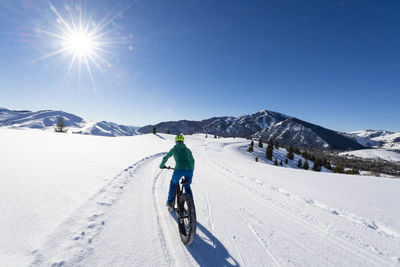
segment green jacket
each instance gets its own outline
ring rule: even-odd
[[[164,167],[166,163],[171,156],[175,156],[174,157],[176,163],[175,170],[194,170],[194,164],[195,160],[194,159],[191,151],[187,148],[185,144],[181,142],[177,142],[176,144],[163,159],[160,165],[160,168]]]

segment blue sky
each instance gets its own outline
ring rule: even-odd
[[[79,76],[77,63],[67,72],[71,55],[56,56],[37,60],[58,49],[60,44],[44,31],[58,33],[56,17],[46,1],[22,0],[2,0],[0,6],[0,106],[12,109],[59,109],[95,120],[107,120],[130,125],[144,125],[168,120],[191,119],[195,120],[224,115],[238,116],[266,109],[283,113],[336,130],[383,129],[400,131],[400,15],[400,1],[241,1],[237,0],[205,1],[110,1],[50,1],[62,16],[66,15],[67,5],[74,13],[80,5],[83,11],[83,20],[88,21],[91,13],[93,22],[98,23],[109,15],[117,15],[105,26],[103,39],[108,42],[103,58],[108,63],[96,68],[92,63],[93,80],[89,79],[88,72],[83,65]]]

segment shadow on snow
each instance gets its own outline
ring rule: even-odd
[[[236,260],[232,257],[222,243],[205,227],[201,223],[197,222],[197,230],[195,239],[192,244],[186,247],[196,261],[200,266],[240,266]],[[177,223],[177,216],[175,212],[172,212],[171,215]],[[199,234],[199,230],[204,234],[206,238],[202,238]]]

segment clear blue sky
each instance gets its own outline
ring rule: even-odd
[[[85,11],[84,16],[93,13],[92,20],[97,23],[108,14],[114,14],[123,9],[123,13],[113,19],[105,28],[105,38],[113,45],[106,47],[111,54],[103,54],[104,58],[110,65],[100,66],[100,70],[92,66],[94,84],[83,69],[79,77],[76,64],[67,74],[70,55],[56,56],[41,60],[37,59],[56,50],[58,44],[41,30],[57,32],[56,17],[46,1],[28,0],[1,0],[0,8],[0,106],[12,109],[60,109],[95,120],[107,120],[130,125],[144,125],[168,120],[191,119],[195,120],[224,115],[238,116],[264,109],[276,111],[336,130],[347,131],[363,129],[384,129],[400,131],[400,1],[348,1],[344,0],[308,1],[226,1],[154,1],[150,0],[126,1],[50,1],[61,14],[66,14],[66,5],[72,9],[81,4]]]

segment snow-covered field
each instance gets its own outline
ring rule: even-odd
[[[316,172],[281,167],[254,161],[254,155],[244,151],[249,141],[237,138],[215,139],[200,135],[186,136],[186,142],[196,160],[195,174],[192,185],[198,221],[197,237],[192,245],[185,247],[180,240],[176,222],[164,206],[171,172],[158,169],[161,158],[173,145],[173,136],[152,134],[127,137],[107,137],[52,133],[35,130],[18,130],[0,129],[0,237],[0,266],[197,266],[338,266],[400,266],[400,180]]]
[[[395,162],[400,162],[400,152],[391,151],[382,149],[365,149],[363,150],[359,150],[344,152],[340,153],[340,155],[349,155],[362,158],[379,159]]]

